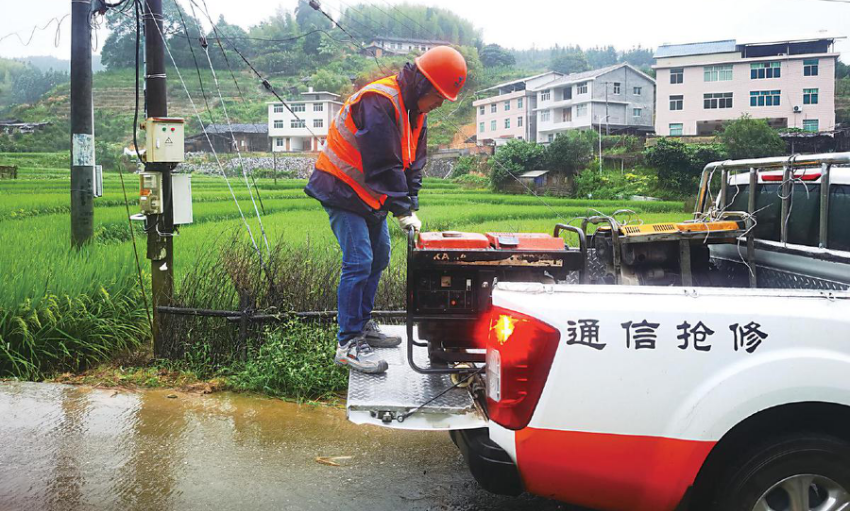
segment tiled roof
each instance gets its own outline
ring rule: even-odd
[[[572,83],[591,79],[614,70],[629,65],[625,63],[622,63],[598,69],[566,75],[536,87],[534,90],[540,90],[563,84]]]
[[[227,134],[231,132],[236,133],[251,133],[264,134],[268,133],[268,125],[264,123],[262,124],[234,124],[230,125],[224,124],[210,124],[205,127],[208,134]]]
[[[736,51],[736,40],[723,40],[721,41],[703,42],[683,44],[667,45],[663,45],[657,48],[654,58],[676,57],[683,56],[709,54]]]

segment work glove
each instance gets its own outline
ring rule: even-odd
[[[409,212],[411,213],[405,215],[396,217],[400,227],[402,230],[407,231],[412,229],[416,232],[419,232],[422,226],[422,223],[414,212]]]

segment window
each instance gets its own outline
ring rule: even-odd
[[[679,84],[683,83],[683,68],[672,68],[670,71],[670,84]]]
[[[313,111],[316,112],[322,112],[324,108],[324,105],[321,103],[315,103],[313,106]]]
[[[523,118],[524,117],[521,116],[517,117],[517,127],[523,127]]]
[[[780,106],[780,90],[774,90],[772,91],[750,91],[750,107],[776,106]]]
[[[479,114],[484,115],[485,113],[485,109],[484,105],[481,105],[479,108]]]
[[[510,100],[504,102],[504,110],[506,111],[510,110],[510,104],[511,104]]]
[[[495,131],[496,129],[496,120],[492,120],[490,124],[490,131]]]
[[[316,128],[322,128],[323,126],[323,119],[314,119],[313,122],[313,127]]]
[[[305,128],[306,126],[305,120],[297,120],[293,119],[290,124],[292,129],[293,128]]]
[[[282,104],[275,104],[273,108],[273,112],[276,113],[283,113],[283,110],[284,108]]]
[[[571,122],[572,120],[572,108],[568,107],[563,110],[562,117],[562,122]]]
[[[274,123],[274,128],[277,129],[283,129],[283,120],[275,120]]]
[[[803,121],[803,127],[804,131],[809,132],[819,132],[818,123],[818,119],[808,119]]]
[[[613,82],[613,94],[614,94],[618,95],[621,94],[621,84],[618,82]]]
[[[633,108],[633,117],[641,117],[641,108]]]
[[[588,92],[588,89],[587,82],[578,83],[576,87],[577,91],[577,95],[580,94],[584,94]]]
[[[281,138],[277,138],[276,137],[275,142],[276,147],[282,147],[284,146],[283,139]]]
[[[492,113],[496,113],[497,109],[497,107],[496,103],[492,103],[490,106],[490,112]]]
[[[523,98],[521,97],[519,98],[517,98],[517,108],[523,108]]]
[[[803,89],[803,104],[818,104],[818,91],[817,87],[812,89]]]
[[[505,129],[509,129],[511,127],[510,124],[510,118],[506,118],[504,121],[504,127]]]
[[[540,99],[542,102],[545,101],[549,101],[551,97],[551,91],[549,90],[545,90],[547,91],[542,91],[540,94]]]
[[[292,104],[290,109],[294,112],[304,112],[305,110],[305,104],[301,103],[303,104]]]
[[[551,117],[551,114],[549,110],[543,110],[545,111],[541,111],[540,117],[542,122],[546,122],[550,121]]]
[[[733,67],[731,63],[728,65],[724,65],[708,66],[704,67],[704,82],[727,81],[732,80],[732,71]]]
[[[547,135],[547,142],[549,143],[553,142],[554,139],[554,135],[551,133]]]
[[[762,63],[751,63],[751,79],[759,79],[778,78],[781,76],[780,67],[780,62],[766,62]]]
[[[485,131],[485,124],[484,122],[480,122],[479,125],[479,132],[482,133]]]
[[[633,95],[641,95],[641,92],[642,88],[640,87],[633,87]]]
[[[733,104],[733,92],[728,93],[712,93],[704,94],[704,109],[732,108]]]
[[[818,76],[818,67],[819,59],[805,59],[803,63],[804,65],[804,76]]]
[[[681,123],[670,123],[669,126],[669,136],[682,136],[683,134],[683,124]]]
[[[578,118],[585,117],[587,114],[587,109],[588,105],[586,104],[576,105],[576,117]]]
[[[674,111],[675,110],[683,110],[683,95],[673,95],[669,97],[670,103],[670,110]]]

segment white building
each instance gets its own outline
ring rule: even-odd
[[[558,133],[573,129],[601,129],[604,133],[643,132],[652,132],[655,91],[655,80],[629,64],[622,63],[600,69],[566,75],[531,89],[537,94],[537,106],[534,111],[537,116],[536,142],[541,143],[551,142]]]
[[[551,82],[564,75],[556,72],[547,72],[538,75],[522,78],[477,91],[476,96],[494,94],[494,95],[473,101],[473,105],[476,109],[476,135],[477,145],[501,145],[512,139],[530,140],[534,141],[536,137],[536,119],[533,113],[537,103],[537,94],[532,91],[537,86]]]
[[[268,103],[268,124],[272,150],[276,152],[301,152],[318,151],[322,149],[332,120],[337,114],[343,103],[339,101],[340,95],[325,91],[314,91],[310,87],[308,91],[301,93],[303,99],[286,102],[292,112],[279,102]]]
[[[453,44],[447,41],[390,37],[377,37],[363,48],[362,53],[379,57],[385,54],[398,55],[406,55],[412,52],[418,53],[422,53],[431,49],[437,46],[449,45]]]
[[[654,56],[658,90],[656,133],[663,136],[705,136],[722,129],[724,122],[736,119],[744,114],[765,120],[774,128],[797,128],[810,132],[832,131],[835,127],[834,91],[835,87],[834,73],[838,53],[834,50],[834,38],[811,39],[741,44],[731,40],[659,46]]]

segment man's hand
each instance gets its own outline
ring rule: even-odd
[[[398,216],[396,217],[400,227],[405,231],[412,229],[416,232],[419,232],[422,226],[422,222],[418,218],[415,213],[412,212],[403,216]]]

